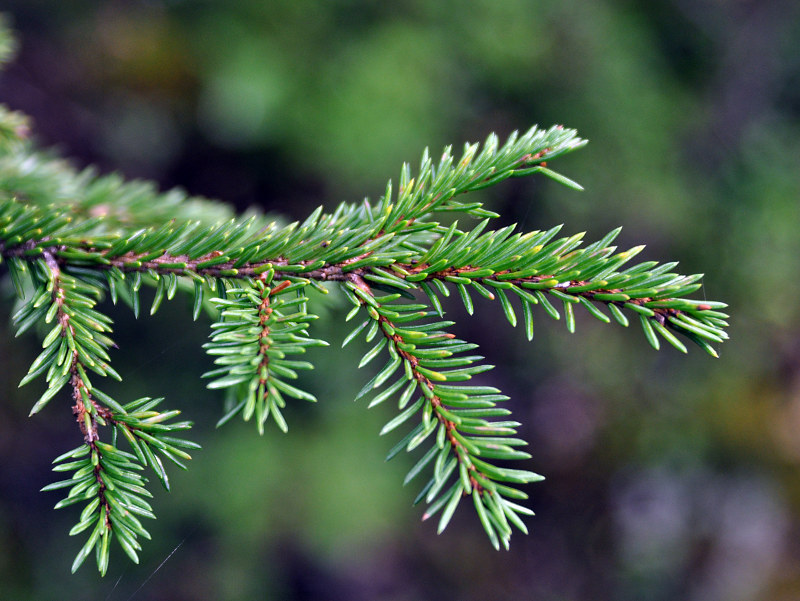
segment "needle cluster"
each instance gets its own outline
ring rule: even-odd
[[[491,369],[472,343],[456,338],[444,309],[453,298],[473,314],[475,295],[499,302],[510,325],[521,325],[532,340],[535,314],[563,320],[573,333],[576,312],[583,311],[604,323],[637,324],[656,350],[664,341],[685,354],[689,341],[716,357],[716,345],[727,338],[725,304],[690,297],[700,286],[701,275],[680,275],[674,263],[632,262],[642,246],[620,251],[612,244],[619,230],[584,246],[581,234],[560,237],[558,228],[528,232],[490,227],[496,214],[467,194],[518,176],[544,176],[575,189],[579,185],[550,169],[549,162],[586,144],[575,131],[558,126],[512,135],[503,143],[493,134],[482,144],[466,144],[458,157],[448,148],[435,159],[426,150],[416,173],[404,165],[396,188],[390,181],[379,200],[341,204],[330,213],[320,207],[303,221],[285,225],[255,213],[236,217],[223,203],[192,198],[179,191],[161,193],[151,184],[76,170],[30,145],[22,116],[2,108],[0,115],[0,277],[13,281],[18,305],[13,318],[18,335],[30,330],[41,335],[42,350],[19,385],[44,380],[46,390],[33,401],[31,415],[68,398],[77,427],[78,446],[55,459],[55,471],[72,474],[43,490],[67,489],[67,496],[55,507],[82,506],[73,534],[90,533],[75,558],[74,571],[93,553],[101,574],[107,571],[112,539],[136,562],[141,539],[150,537],[139,518],[153,518],[146,472],[170,488],[165,462],[184,469],[196,444],[182,437],[192,424],[177,420],[179,411],[161,410],[162,399],[117,400],[102,390],[103,378],[123,379],[112,364],[112,318],[97,307],[103,298],[128,305],[138,318],[143,312],[140,289],[154,289],[149,314],[180,294],[193,297],[193,318],[206,311],[213,321],[206,349],[214,362],[207,387],[226,391],[223,423],[238,415],[254,422],[261,434],[270,419],[284,432],[289,428],[283,412],[287,402],[317,400],[297,383],[299,372],[314,367],[299,357],[310,347],[329,344],[309,336],[317,316],[309,312],[308,296],[339,287],[353,306],[346,320],[355,324],[343,344],[362,337],[371,345],[357,366],[378,362],[379,369],[358,394],[373,406],[386,402],[397,409],[380,434],[403,430],[403,437],[388,453],[417,452],[420,457],[404,479],[424,482],[415,501],[427,503],[424,519],[439,515],[438,532],[445,529],[462,500],[469,498],[492,545],[508,547],[512,527],[526,532],[523,485],[543,479],[531,471],[507,467],[508,462],[528,459],[500,389],[469,382],[473,377]],[[442,212],[454,216],[444,224],[439,220]]]

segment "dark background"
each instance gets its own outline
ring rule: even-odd
[[[125,308],[114,309],[117,368],[126,380],[116,391],[120,400],[162,395],[196,424],[193,436],[203,444],[188,472],[172,472],[173,493],[156,492],[156,514],[138,567],[114,548],[109,574],[101,580],[89,562],[73,577],[68,568],[82,541],[67,536],[77,512],[50,510],[60,497],[37,491],[58,476],[49,471],[51,459],[81,442],[65,398],[28,420],[37,384],[16,390],[39,346],[32,335],[13,340],[10,292],[5,289],[0,312],[0,598],[12,600],[344,599],[349,600],[788,600],[800,597],[800,234],[800,4],[794,1],[700,0],[605,1],[427,0],[310,2],[301,0],[47,2],[7,0],[2,4],[21,40],[18,58],[0,77],[0,101],[33,116],[36,139],[83,166],[90,164],[234,203],[302,219],[313,207],[380,195],[403,161],[417,162],[423,148],[481,140],[489,133],[563,122],[592,143],[552,165],[587,188],[580,194],[540,179],[513,180],[483,193],[502,224],[515,223],[530,231],[563,223],[566,235],[585,230],[590,241],[623,224],[620,247],[647,243],[644,259],[680,260],[683,273],[706,272],[702,296],[730,303],[731,337],[716,361],[694,347],[686,357],[669,347],[655,353],[640,334],[580,316],[576,335],[539,312],[533,345],[504,321],[499,306],[482,302],[471,320],[452,302],[459,335],[477,343],[496,369],[484,379],[507,392],[533,456],[525,465],[548,479],[530,487],[530,536],[514,534],[510,552],[494,552],[471,509],[464,505],[441,537],[410,503],[417,491],[400,486],[413,457],[382,462],[394,441],[377,437],[392,408],[367,409],[351,400],[371,374],[355,370],[358,348],[337,351],[345,332],[341,298],[317,307],[322,317],[313,335],[331,340],[331,348],[313,351],[316,370],[302,382],[321,402],[288,411],[289,435],[236,422],[216,430],[222,399],[198,378],[212,364],[201,352],[209,324],[192,324],[188,300],[176,300],[136,323]]]

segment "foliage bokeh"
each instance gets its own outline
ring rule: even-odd
[[[438,538],[431,523],[418,524],[411,491],[400,488],[404,466],[382,463],[390,442],[377,437],[383,415],[350,402],[368,374],[355,374],[345,353],[315,353],[316,369],[305,384],[322,402],[291,414],[289,435],[270,430],[263,438],[235,422],[215,431],[222,401],[198,377],[209,365],[200,348],[208,333],[190,322],[190,308],[175,300],[152,320],[130,321],[124,311],[116,311],[117,364],[129,398],[158,391],[193,420],[204,447],[187,473],[173,476],[173,492],[156,497],[160,518],[139,567],[113,566],[104,582],[91,572],[68,575],[75,544],[63,535],[67,518],[49,510],[55,500],[37,490],[51,480],[50,459],[76,443],[61,426],[72,418],[65,404],[28,421],[26,395],[15,388],[38,349],[34,338],[10,339],[7,302],[0,303],[0,466],[0,575],[5,599],[103,598],[178,599],[512,599],[791,599],[800,591],[800,553],[791,538],[800,526],[800,362],[798,293],[800,204],[800,9],[791,1],[538,2],[340,1],[25,2],[12,0],[4,5],[20,38],[19,56],[0,78],[0,101],[32,115],[37,138],[75,160],[232,202],[301,218],[318,204],[378,195],[403,161],[416,162],[422,149],[560,121],[592,142],[559,166],[587,189],[582,194],[520,179],[487,191],[493,209],[530,230],[565,223],[566,232],[586,230],[591,240],[622,224],[621,246],[647,243],[646,258],[681,261],[682,272],[704,272],[708,296],[730,302],[733,336],[716,362],[694,348],[687,358],[669,349],[654,353],[638,334],[582,320],[573,336],[557,323],[542,323],[532,344],[502,322],[500,308],[487,303],[471,320],[452,305],[461,336],[479,343],[532,442],[530,467],[548,480],[528,487],[537,516],[527,521],[532,534],[514,539],[510,553],[494,553],[469,511]],[[341,315],[333,312],[322,337],[342,340]],[[180,544],[166,564],[137,592],[138,585]]]

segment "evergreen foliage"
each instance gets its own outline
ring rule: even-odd
[[[425,152],[416,173],[404,165],[397,186],[390,182],[379,200],[340,204],[332,213],[317,208],[306,220],[285,226],[256,213],[236,217],[223,203],[190,197],[178,191],[160,193],[153,185],[79,170],[33,147],[24,116],[0,109],[0,275],[13,281],[18,306],[13,316],[17,336],[31,329],[42,336],[42,350],[19,385],[45,380],[47,389],[32,403],[31,416],[68,393],[82,442],[56,459],[54,470],[68,476],[42,490],[64,489],[67,495],[55,507],[78,505],[82,511],[70,535],[89,534],[74,561],[73,572],[93,553],[101,574],[107,572],[112,538],[135,563],[142,539],[150,536],[140,518],[153,518],[145,473],[151,473],[168,489],[168,464],[184,468],[196,444],[182,437],[192,424],[178,420],[178,411],[161,410],[162,399],[115,399],[103,391],[103,377],[122,378],[111,364],[112,318],[96,309],[103,298],[129,305],[137,317],[142,311],[140,292],[144,285],[155,290],[149,313],[180,294],[192,296],[195,320],[205,310],[214,321],[206,349],[217,367],[206,374],[209,388],[225,390],[223,423],[236,416],[254,421],[261,434],[270,418],[284,432],[288,427],[282,411],[288,402],[317,400],[292,382],[313,365],[298,359],[309,347],[329,344],[309,336],[316,316],[309,312],[307,296],[339,287],[353,306],[346,319],[354,325],[344,344],[361,337],[371,344],[357,367],[376,362],[379,369],[358,394],[373,406],[389,401],[398,408],[380,434],[400,429],[405,434],[388,456],[417,450],[421,455],[404,480],[423,480],[415,501],[427,503],[423,519],[439,515],[438,532],[444,531],[460,502],[469,496],[492,545],[508,547],[513,526],[527,532],[521,516],[533,513],[519,502],[528,496],[519,486],[543,479],[530,471],[506,467],[506,460],[528,459],[498,388],[468,383],[473,376],[491,369],[470,343],[455,338],[443,306],[451,296],[472,315],[474,294],[499,302],[511,326],[521,325],[532,340],[536,311],[564,321],[570,333],[575,329],[575,311],[583,310],[604,323],[638,323],[654,349],[664,341],[684,353],[687,339],[716,357],[715,344],[726,340],[724,303],[689,298],[700,286],[701,275],[679,275],[675,263],[629,263],[644,247],[620,251],[612,244],[619,230],[583,247],[581,234],[559,238],[559,228],[521,233],[512,226],[492,230],[490,221],[497,215],[466,194],[518,176],[543,175],[578,190],[580,186],[549,168],[549,162],[586,144],[575,131],[559,126],[513,134],[503,143],[493,134],[482,144],[467,144],[458,158],[448,147],[437,160]],[[446,225],[436,219],[443,212],[457,217]],[[7,36],[0,57],[10,55]]]

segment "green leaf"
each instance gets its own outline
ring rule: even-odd
[[[460,501],[463,496],[463,492],[460,486],[456,486],[454,489],[444,510],[437,528],[437,534],[441,534],[445,529],[449,523]],[[442,498],[446,498],[445,494]]]
[[[316,397],[312,394],[295,387],[275,378],[270,379],[270,383],[282,392],[294,398],[295,398],[312,402],[317,402]]]
[[[498,290],[498,296],[505,315],[512,327],[516,327],[517,321],[516,315],[510,301],[506,295],[502,290]]]
[[[469,315],[472,315],[474,311],[474,308],[472,300],[466,287],[463,283],[458,283],[457,286],[461,299],[464,304],[466,310]]]
[[[433,459],[436,455],[439,449],[435,444],[423,456],[409,471],[404,479],[403,484],[405,486],[423,470]]]
[[[383,402],[399,391],[402,386],[407,382],[402,377],[371,400],[367,408],[371,408]]]
[[[431,301],[431,305],[439,316],[442,317],[444,313],[441,303],[438,297],[431,287],[427,282],[422,282],[421,286],[423,290]]]
[[[411,417],[421,408],[425,398],[421,398],[387,423],[380,432],[381,437],[401,425]]]
[[[422,432],[425,427],[421,422],[396,444],[392,448],[385,459],[388,462],[404,450],[411,440],[412,440]]]
[[[499,550],[499,542],[497,535],[485,509],[482,498],[482,494],[489,494],[487,493],[481,493],[474,489],[472,495],[475,507],[482,525],[489,538],[492,545],[496,550]]]
[[[570,333],[575,333],[575,319],[574,314],[573,307],[572,303],[565,300],[563,304],[565,313],[565,321],[567,329]]]
[[[564,176],[545,167],[540,166],[533,169],[540,173],[549,177],[549,178],[570,188],[577,191],[583,191],[583,187],[576,182]]]
[[[560,319],[560,314],[550,302],[546,295],[539,290],[535,290],[535,294],[541,305],[545,310],[553,319],[558,320]]]
[[[380,352],[387,343],[387,338],[381,338],[377,344],[364,355],[358,365],[358,368],[362,368],[375,358]]]
[[[194,295],[192,315],[193,321],[197,321],[198,318],[202,309],[204,297],[204,287],[202,282],[196,281],[194,283]]]
[[[600,311],[593,303],[582,296],[579,297],[581,303],[593,317],[605,323],[610,323],[610,318]]]
[[[401,364],[402,360],[399,355],[395,354],[379,373],[373,379],[373,388],[378,388],[390,377],[394,374]]]
[[[422,422],[423,429],[417,434],[409,440],[406,446],[406,451],[409,452],[413,451],[416,447],[423,443],[437,428],[444,432],[444,427],[438,428],[441,425],[435,420],[430,420],[428,424],[426,425]],[[437,446],[441,448],[441,446],[438,442],[438,435],[437,437]]]
[[[104,519],[102,515],[97,518],[97,523],[91,535],[74,559],[71,569],[73,574],[78,570],[89,554],[95,547],[102,534],[105,530]]]
[[[29,414],[31,416],[39,412],[63,387],[70,379],[70,374],[65,374],[50,382],[48,390],[45,391],[34,405]]]
[[[341,347],[343,348],[359,335],[370,323],[370,320],[365,320],[351,331],[346,337],[342,343]],[[355,308],[358,309],[358,307]]]
[[[651,324],[655,331],[656,331],[675,348],[684,353],[688,352],[684,344],[671,332],[667,328],[657,321],[652,321]]]
[[[629,324],[629,321],[625,315],[614,303],[607,305],[610,311],[619,324],[626,328]]]
[[[473,457],[473,462],[479,470],[493,479],[512,483],[521,484],[541,481],[545,478],[538,474],[529,471],[498,467]]]
[[[644,315],[640,315],[640,320],[643,330],[648,341],[655,350],[659,350],[660,346],[659,340],[654,333],[651,321],[648,317]]]

